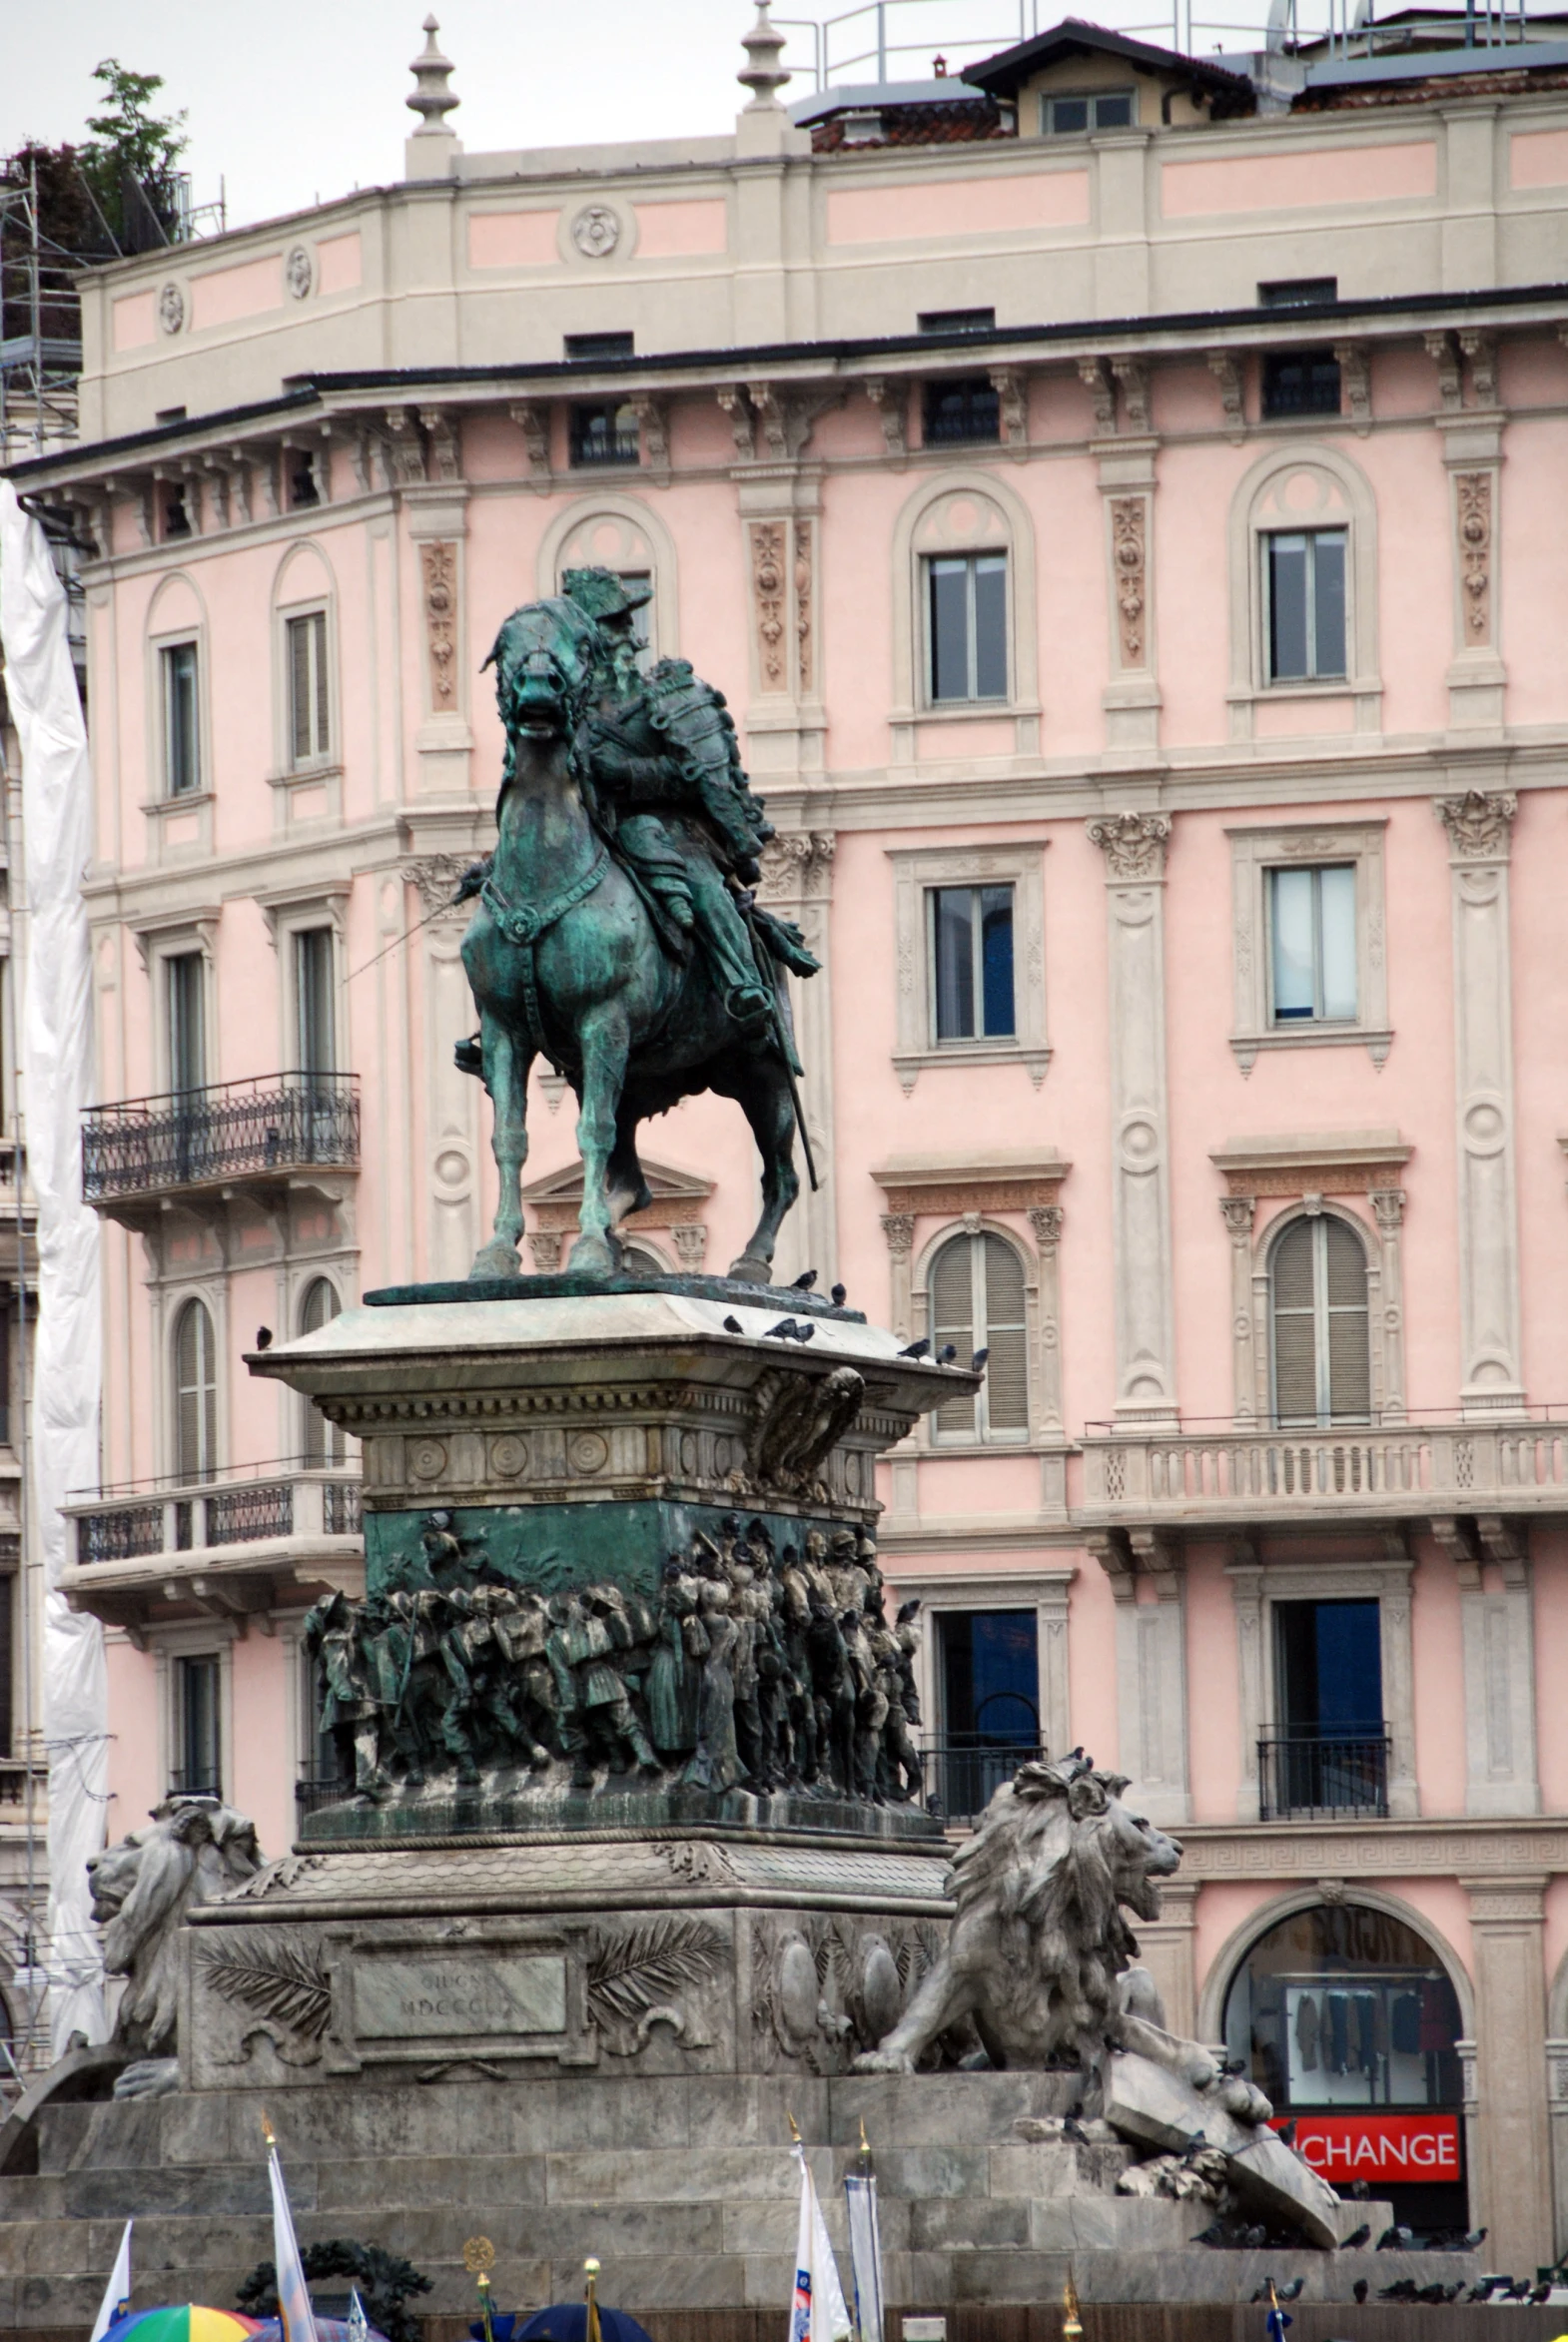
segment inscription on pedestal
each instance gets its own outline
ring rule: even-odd
[[[560,1955],[503,1958],[454,1955],[441,1957],[360,1960],[354,1975],[355,2031],[361,2039],[561,2033],[566,2025],[565,1960]]]

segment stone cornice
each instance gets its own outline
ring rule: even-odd
[[[1473,1818],[1314,1824],[1184,1825],[1179,1833],[1184,1851],[1182,1879],[1204,1883],[1252,1880],[1386,1879],[1437,1876],[1520,1882],[1568,1869],[1568,1816],[1489,1821]]]

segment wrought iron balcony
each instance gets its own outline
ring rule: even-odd
[[[1502,1418],[1292,1430],[1228,1424],[1170,1432],[1107,1424],[1087,1426],[1083,1443],[1084,1501],[1076,1516],[1088,1530],[1143,1526],[1226,1532],[1278,1522],[1323,1523],[1353,1517],[1372,1523],[1491,1512],[1513,1515],[1568,1514],[1568,1421]]]
[[[295,1071],[109,1105],[88,1112],[83,1127],[83,1197],[116,1218],[139,1219],[140,1207],[186,1190],[231,1186],[272,1186],[310,1182],[310,1173],[357,1171],[360,1163],[361,1119],[357,1076]]]
[[[929,1809],[948,1824],[977,1821],[996,1791],[1012,1779],[1022,1764],[1043,1758],[1047,1752],[1038,1744],[987,1740],[975,1735],[958,1735],[946,1740],[927,1741],[922,1752],[926,1795]]]
[[[287,1460],[198,1483],[165,1482],[78,1496],[62,1508],[74,1522],[75,1559],[62,1575],[71,1606],[139,1634],[151,1621],[192,1612],[239,1618],[312,1599],[337,1586],[355,1594],[363,1589],[364,1561],[359,1471]]]
[[[1260,1821],[1383,1818],[1388,1814],[1387,1788],[1391,1742],[1385,1737],[1370,1736],[1289,1735],[1261,1739],[1257,1742]]]

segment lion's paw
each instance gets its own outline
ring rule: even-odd
[[[1266,2123],[1272,2115],[1272,2105],[1265,2095],[1241,2076],[1226,2077],[1217,2095],[1225,2110],[1241,2121],[1256,2125]]]
[[[863,2073],[889,2073],[912,2075],[916,2069],[912,2059],[900,2052],[881,2049],[860,2053],[854,2060],[854,2070]]]
[[[1199,2091],[1209,2090],[1219,2078],[1219,2068],[1208,2052],[1193,2044],[1182,2055],[1177,2069],[1181,2078],[1193,2089]]]

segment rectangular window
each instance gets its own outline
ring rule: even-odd
[[[216,1656],[181,1657],[176,1661],[177,1735],[178,1762],[173,1789],[189,1794],[222,1795],[220,1716],[221,1660]]]
[[[201,953],[187,953],[171,956],[165,963],[167,994],[170,1089],[177,1093],[195,1092],[206,1086],[205,1025],[205,967]]]
[[[199,750],[197,645],[191,642],[166,646],[161,653],[164,742],[164,781],[166,794],[172,797],[197,792],[201,786]]]
[[[1268,678],[1269,682],[1343,678],[1346,674],[1346,573],[1347,531],[1342,528],[1299,532],[1270,532],[1263,537],[1264,588]]]
[[[1025,1747],[1039,1745],[1038,1628],[1033,1610],[974,1613],[948,1612],[940,1614],[943,1720],[948,1743],[988,1743]]]
[[[635,408],[628,402],[573,407],[570,418],[570,459],[573,466],[636,465],[640,460],[640,434]]]
[[[600,333],[567,334],[564,338],[564,355],[567,362],[586,363],[631,358],[634,354],[634,336],[632,332],[604,332]]]
[[[1000,438],[1000,393],[986,375],[928,383],[923,390],[923,436],[927,445],[963,443],[997,443]]]
[[[294,939],[298,1036],[298,1070],[309,1075],[327,1075],[336,1072],[334,976],[334,937],[330,927],[297,932]]]
[[[1271,309],[1292,308],[1335,303],[1338,299],[1336,278],[1331,277],[1260,283],[1257,288],[1258,306]]]
[[[1008,695],[1007,560],[1005,553],[931,557],[926,563],[929,619],[929,697],[933,704],[987,700],[1005,701]]]
[[[1387,1745],[1383,1713],[1379,1603],[1374,1599],[1279,1602],[1273,1608],[1277,1736],[1263,1745],[1263,1792],[1268,1811],[1281,1815],[1387,1813]]]
[[[1011,885],[929,888],[934,1038],[938,1044],[968,1040],[1014,1038],[1016,1033],[1014,982],[1014,891]]]
[[[286,451],[290,504],[293,509],[311,508],[320,504],[321,496],[315,459],[309,451]]]
[[[920,334],[942,335],[994,331],[996,326],[995,308],[972,308],[919,313],[917,323]]]
[[[1272,1021],[1276,1025],[1355,1021],[1358,1011],[1355,865],[1345,864],[1271,870],[1267,875],[1269,911]]]
[[[1043,136],[1080,136],[1092,131],[1131,127],[1135,120],[1135,95],[1130,89],[1070,96],[1041,96],[1040,128]]]
[[[1267,420],[1310,414],[1339,414],[1341,407],[1340,368],[1336,358],[1309,352],[1264,356],[1262,372],[1262,415]]]
[[[297,767],[326,757],[330,751],[330,724],[326,612],[315,612],[289,619],[287,627],[289,711],[291,763]]]

